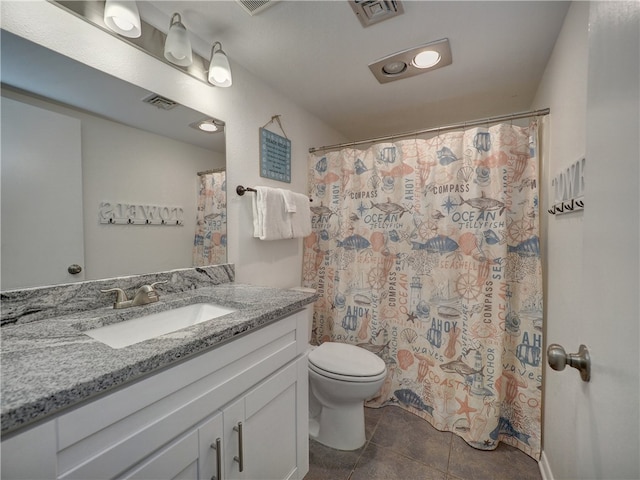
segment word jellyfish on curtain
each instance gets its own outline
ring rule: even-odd
[[[427,140],[415,139],[373,145],[367,150],[346,149],[309,157],[309,182],[313,204],[313,233],[304,241],[303,278],[305,286],[315,288],[320,295],[314,306],[314,337],[317,342],[334,341],[354,344],[374,352],[386,361],[389,374],[378,396],[368,402],[369,407],[396,404],[429,421],[437,429],[455,432],[477,449],[494,450],[501,440],[539,459],[541,422],[542,284],[539,239],[538,163],[536,156],[537,125],[534,121],[528,128],[504,125],[443,134]]]
[[[197,205],[196,222],[193,250],[193,266],[205,266],[226,263],[227,259],[226,248],[227,241],[226,202],[226,171],[221,171],[200,175]]]

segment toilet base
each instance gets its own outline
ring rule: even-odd
[[[354,403],[341,405],[338,409],[323,407],[318,417],[310,419],[310,437],[320,443],[331,448],[348,451],[355,450],[365,445],[364,401]]]

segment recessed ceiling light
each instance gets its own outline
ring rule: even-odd
[[[389,55],[369,64],[369,68],[380,83],[385,83],[413,76],[443,67],[452,63],[452,57],[448,39],[445,38],[440,40],[408,49]]]
[[[208,119],[204,119],[190,124],[190,127],[197,129],[206,133],[215,133],[222,130],[224,127],[224,123],[218,120],[209,118]]]
[[[197,127],[201,130],[207,132],[214,132],[218,130],[218,126],[213,123],[202,123]]]
[[[432,67],[440,62],[442,56],[437,51],[431,50],[426,50],[417,54],[413,59],[412,63],[415,67],[423,69]]]

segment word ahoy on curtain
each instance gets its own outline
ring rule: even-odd
[[[429,139],[411,139],[378,143],[365,150],[350,148],[309,156],[309,183],[313,206],[313,233],[304,240],[303,277],[305,286],[315,288],[320,295],[314,306],[314,337],[316,342],[335,341],[355,344],[379,355],[387,364],[388,376],[378,396],[368,401],[368,406],[398,405],[429,421],[436,428],[456,433],[477,449],[494,450],[500,441],[514,445],[535,458],[540,458],[542,313],[542,282],[539,239],[537,125],[535,120],[527,128],[505,124],[448,132]]]

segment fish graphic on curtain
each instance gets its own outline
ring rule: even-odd
[[[376,353],[386,362],[389,374],[378,396],[367,403],[373,407],[394,404],[410,410],[439,429],[454,432],[478,449],[494,450],[501,440],[539,459],[541,410],[542,286],[539,236],[537,126],[535,121],[525,128],[504,124],[442,134],[429,139],[413,139],[373,145],[366,150],[346,149],[309,156],[309,183],[313,206],[313,233],[304,239],[303,285],[315,288],[320,295],[314,306],[314,340],[352,343]]]
[[[226,224],[226,171],[221,171],[199,175],[196,227],[193,249],[193,266],[203,266],[221,264],[227,262],[226,245],[227,241]]]

